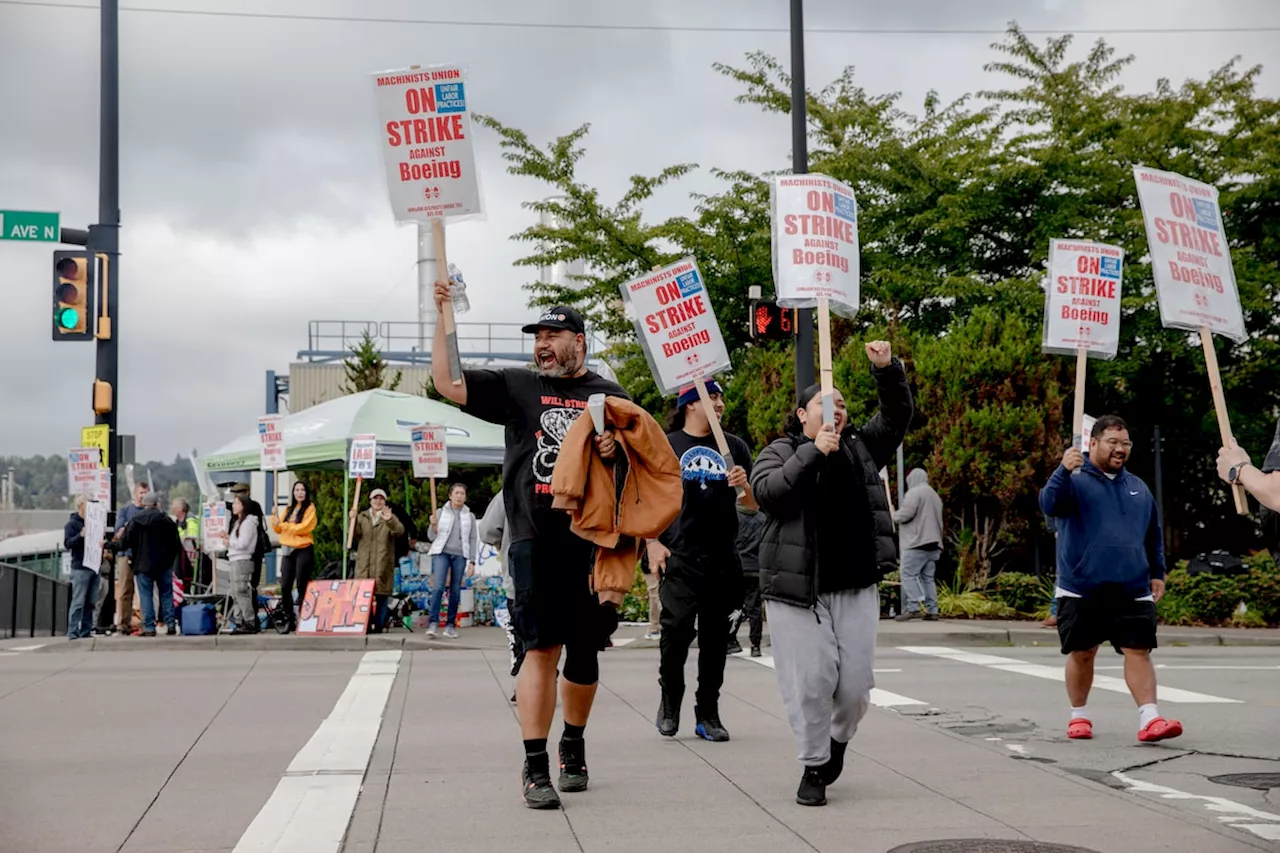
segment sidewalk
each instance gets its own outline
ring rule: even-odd
[[[747,662],[730,662],[721,713],[734,739],[725,745],[692,738],[692,709],[686,706],[677,739],[660,738],[651,724],[657,697],[653,653],[609,656],[602,664],[602,684],[588,730],[589,792],[564,796],[564,812],[534,813],[520,806],[518,780],[520,749],[503,656],[495,653],[457,652],[406,657],[389,699],[382,728],[347,837],[346,853],[418,853],[427,831],[432,845],[446,849],[546,851],[756,851],[890,851],[902,844],[950,839],[1003,839],[1075,845],[1089,851],[1235,853],[1269,849],[1265,842],[1174,810],[1156,800],[1116,791],[1053,766],[1014,758],[1004,751],[874,708],[850,748],[845,776],[828,790],[829,806],[808,809],[793,802],[800,772],[773,673]]]
[[[194,637],[98,637],[69,643],[65,637],[43,637],[0,640],[0,653],[11,647],[40,646],[39,652],[71,651],[208,650],[216,649],[246,651],[313,650],[347,651],[405,649],[506,650],[506,632],[491,626],[460,629],[457,640],[429,639],[422,633],[396,630],[389,634],[351,637],[303,637],[266,632],[252,636],[221,635]],[[898,622],[887,618],[879,622],[877,642],[880,647],[917,646],[1058,646],[1057,632],[1032,621],[951,620]],[[1161,646],[1280,646],[1280,629],[1194,628],[1161,626],[1158,636]],[[646,626],[623,625],[613,637],[617,649],[657,648],[658,642],[643,639]],[[738,635],[745,643],[747,634],[745,625]]]

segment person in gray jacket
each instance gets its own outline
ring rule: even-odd
[[[498,549],[498,557],[503,569],[504,592],[508,614],[512,611],[515,593],[514,586],[507,559],[510,540],[502,491],[500,490],[491,500],[478,524],[478,533],[480,541]],[[514,630],[509,614],[505,626],[511,657],[511,677],[517,677],[524,659],[524,647]],[[510,700],[515,701],[514,691]]]
[[[906,479],[907,491],[892,519],[899,525],[901,568],[902,613],[897,617],[897,621],[906,621],[922,617],[927,621],[935,621],[938,617],[938,603],[935,579],[937,563],[941,553],[943,526],[943,505],[937,493],[929,484],[927,474],[921,467],[910,470]]]

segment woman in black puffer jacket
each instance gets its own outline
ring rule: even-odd
[[[806,389],[787,425],[787,435],[764,448],[753,468],[751,487],[760,506],[769,516],[759,549],[761,596],[770,602],[769,619],[775,667],[804,770],[796,801],[805,805],[824,805],[826,787],[841,774],[845,749],[869,705],[879,608],[878,581],[897,566],[897,549],[888,498],[878,473],[896,452],[913,416],[913,402],[902,364],[893,358],[885,341],[865,345],[879,389],[879,411],[859,430],[848,425],[843,397],[835,391],[835,425],[824,425],[818,385]]]

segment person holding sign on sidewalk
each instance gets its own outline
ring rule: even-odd
[[[668,440],[680,461],[683,485],[682,511],[661,536],[648,544],[648,566],[660,576],[661,621],[660,704],[655,723],[661,735],[671,737],[677,733],[685,685],[684,666],[695,635],[699,636],[698,683],[695,707],[696,734],[707,741],[726,742],[731,737],[719,719],[718,696],[723,683],[729,636],[722,628],[742,600],[742,570],[734,549],[738,526],[735,489],[747,487],[752,464],[750,450],[739,437],[725,433],[731,457],[727,459],[719,452],[709,419],[723,417],[723,390],[715,380],[704,380],[708,403],[701,401],[697,387],[690,386],[681,391]],[[749,490],[742,499],[754,507]]]
[[[1094,422],[1087,459],[1079,449],[1071,446],[1040,495],[1040,508],[1057,522],[1057,618],[1062,654],[1068,655],[1065,680],[1071,709],[1068,738],[1091,739],[1093,729],[1087,706],[1098,648],[1107,640],[1124,658],[1125,680],[1139,708],[1139,742],[1153,742],[1182,735],[1181,723],[1160,717],[1156,702],[1157,686],[1151,651],[1157,647],[1156,603],[1164,593],[1165,566],[1162,530],[1156,503],[1145,483],[1125,469],[1133,446],[1126,423],[1118,416],[1103,416]]]
[[[911,422],[915,407],[902,363],[892,357],[889,343],[880,340],[865,345],[879,394],[879,411],[860,429],[848,424],[844,398],[835,390],[833,421],[825,424],[820,384],[804,389],[786,426],[786,436],[771,443],[758,457],[750,481],[755,497],[768,516],[759,551],[761,596],[770,602],[769,617],[775,669],[804,770],[796,798],[801,805],[825,806],[827,789],[842,773],[845,751],[870,703],[879,609],[878,581],[898,566],[897,542],[887,494],[877,472],[891,461]]]
[[[469,414],[505,427],[506,452],[503,467],[503,497],[510,531],[509,566],[515,593],[511,618],[526,653],[517,681],[517,705],[525,751],[521,788],[526,806],[537,809],[558,809],[562,803],[551,781],[547,741],[556,707],[557,667],[564,652],[560,699],[565,726],[560,745],[560,791],[584,791],[588,785],[584,733],[598,687],[598,650],[617,623],[616,607],[601,602],[590,588],[595,554],[592,544],[571,532],[569,514],[552,509],[552,477],[565,437],[594,393],[629,399],[621,387],[587,369],[585,323],[574,308],[553,307],[523,329],[534,336],[534,368],[464,370],[459,385],[450,380],[448,341],[442,324],[436,325],[431,364],[435,388]],[[594,437],[595,453],[612,464],[618,453],[612,428]],[[436,281],[434,296],[438,310],[444,311],[451,297],[451,283]]]
[[[359,512],[357,507],[352,507],[351,516],[356,521],[353,542],[358,543],[355,578],[360,579],[373,579],[375,583],[376,613],[372,622],[372,629],[379,632],[385,625],[388,613],[388,597],[394,592],[395,552],[395,541],[405,533],[405,529],[388,504],[386,491],[376,487],[369,495],[370,507],[367,512]]]
[[[299,479],[294,484],[289,505],[272,516],[272,526],[279,536],[282,555],[281,580],[281,601],[287,621],[287,632],[295,632],[297,627],[295,606],[300,609],[314,570],[314,545],[313,532],[317,524],[317,511],[310,499],[308,485]],[[296,600],[294,593],[296,583]]]

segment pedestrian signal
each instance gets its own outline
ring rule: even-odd
[[[82,251],[55,251],[54,256],[52,338],[56,341],[93,339],[93,296],[90,275],[89,255]]]
[[[797,326],[797,309],[782,308],[774,302],[752,301],[750,305],[751,337],[756,340],[787,340],[794,336]]]

